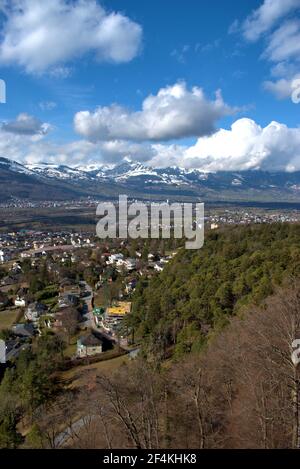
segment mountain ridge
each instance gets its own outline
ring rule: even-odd
[[[135,198],[173,199],[181,200],[194,199],[229,201],[270,201],[300,202],[300,171],[291,173],[275,171],[271,172],[260,170],[205,172],[198,169],[185,169],[177,167],[155,168],[136,162],[125,161],[118,165],[88,165],[85,169],[83,165],[73,167],[50,163],[24,164],[1,157],[0,162],[0,200],[8,200],[14,197],[27,199],[56,200],[85,197],[90,196],[102,198],[113,198],[125,193]]]

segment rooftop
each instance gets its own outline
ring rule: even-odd
[[[109,316],[124,316],[131,312],[131,303],[129,302],[121,302],[116,305],[112,307],[107,308],[107,310],[106,311]]]
[[[86,347],[93,346],[93,347],[102,345],[103,343],[102,339],[96,336],[96,335],[92,333],[88,335],[80,338],[79,340],[80,344]]]

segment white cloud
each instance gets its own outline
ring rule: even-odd
[[[242,170],[258,168],[269,170],[300,170],[300,128],[289,128],[285,125],[276,122],[272,122],[267,126],[263,128],[250,119],[243,118],[236,121],[232,126],[230,130],[221,129],[212,136],[200,138],[195,145],[185,150],[181,163],[186,167],[198,167],[209,171],[226,170]]]
[[[131,144],[127,142],[120,141],[95,143],[84,140],[77,140],[65,143],[59,143],[27,135],[19,135],[6,133],[0,129],[0,155],[22,163],[33,164],[44,162],[56,164],[64,164],[72,166],[81,165],[86,165],[94,163],[101,164],[112,163],[116,164],[127,158],[136,161],[150,161],[156,154],[155,149],[150,145]]]
[[[274,65],[271,69],[271,75],[274,77],[281,77],[294,76],[297,72],[298,68],[296,64],[288,62],[289,61],[283,61]]]
[[[278,22],[283,17],[300,7],[300,0],[264,0],[263,4],[258,9],[254,10],[250,16],[243,22],[242,29],[243,33],[246,39],[250,41],[255,41],[259,39],[261,35],[271,30]]]
[[[221,129],[212,135],[199,138],[194,145],[187,146],[178,144],[144,143],[134,143],[122,140],[94,142],[83,140],[78,140],[59,144],[47,139],[45,135],[33,135],[7,132],[0,127],[0,155],[21,162],[31,163],[46,162],[58,164],[66,164],[72,166],[93,164],[120,163],[126,158],[136,161],[142,161],[150,166],[159,167],[177,166],[191,169],[196,168],[206,171],[229,170],[233,171],[259,168],[272,171],[276,170],[289,171],[300,170],[300,128],[290,128],[283,124],[276,122],[271,122],[267,127],[262,127],[251,119],[243,118],[234,122],[229,130]]]
[[[287,21],[274,32],[269,39],[269,43],[263,55],[267,59],[274,62],[280,62],[286,60],[290,60],[295,58],[299,58],[300,50],[300,21],[296,20]]]
[[[29,115],[25,113],[21,113],[15,120],[7,123],[3,123],[0,128],[4,131],[7,132],[20,135],[28,135],[33,136],[46,135],[50,131],[51,127],[48,123],[43,123],[39,120],[34,117]]]
[[[263,57],[276,64],[271,68],[271,75],[278,78],[276,81],[269,80],[265,81],[263,85],[266,90],[274,94],[277,99],[284,99],[291,98],[293,91],[293,84],[300,75],[300,66],[299,62],[300,54],[300,21],[296,20],[290,20],[282,24],[268,39],[268,44],[263,54]]]
[[[120,13],[108,12],[94,0],[75,0],[71,2],[64,0],[52,0],[44,3],[38,0],[10,0],[2,9],[6,17],[1,35],[2,39],[0,43],[0,65],[18,65],[25,68],[28,73],[43,73],[47,71],[60,75],[70,69],[61,65],[89,52],[93,52],[98,60],[119,63],[131,61],[137,54],[141,45],[142,27]]]
[[[300,75],[295,75],[293,78],[289,79],[285,79],[283,78],[276,81],[265,81],[263,85],[265,89],[275,95],[276,98],[280,100],[286,99],[292,97],[292,94],[295,89],[295,80],[299,79]]]
[[[285,125],[277,122],[272,122],[264,128],[251,119],[243,118],[236,121],[229,130],[221,129],[211,136],[199,138],[195,144],[189,147],[178,145],[153,145],[156,154],[148,161],[148,165],[161,167],[172,166],[177,166],[189,169],[198,169],[206,171],[240,171],[254,169],[260,169],[272,171],[291,171],[300,170],[300,128],[289,128]]]
[[[264,0],[261,6],[250,14],[242,24],[240,29],[235,21],[233,31],[241,30],[246,40],[254,42],[265,35],[265,49],[261,57],[274,63],[270,71],[271,75],[278,78],[277,80],[266,80],[263,84],[264,89],[274,94],[277,99],[286,99],[291,97],[293,81],[299,76],[300,70],[299,64],[300,52],[300,22],[297,18],[297,10],[300,9],[300,0]]]
[[[73,166],[77,164],[100,163],[117,163],[127,157],[134,160],[146,161],[152,158],[156,153],[151,145],[143,145],[122,141],[107,141],[95,143],[84,140],[77,140],[64,143],[60,143],[47,139],[47,135],[51,128],[50,124],[42,123],[37,119],[26,114],[20,114],[15,120],[8,123],[0,124],[0,156],[12,159],[22,163],[31,163],[46,162],[58,164],[67,164]]]
[[[43,153],[39,153],[40,143],[43,139],[44,135],[35,135],[15,133],[7,132],[0,125],[0,156],[21,162],[25,162],[25,157],[29,154],[31,150],[35,152],[39,156],[39,161],[43,161]]]
[[[157,95],[150,95],[143,102],[141,111],[134,112],[117,105],[106,107],[100,107],[93,113],[86,111],[77,112],[74,118],[75,130],[82,136],[94,141],[123,139],[127,140],[140,141],[148,140],[153,141],[177,139],[183,137],[207,135],[214,131],[216,122],[222,117],[235,111],[224,103],[220,92],[217,92],[215,101],[208,101],[201,88],[194,87],[190,92],[183,81],[172,86],[160,89]]]

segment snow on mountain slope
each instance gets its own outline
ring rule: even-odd
[[[88,164],[87,166],[82,165],[74,167],[43,163],[23,165],[14,161],[4,158],[0,158],[0,180],[2,170],[2,185],[5,186],[5,181],[14,181],[13,172],[35,179],[38,184],[47,184],[59,186],[61,181],[64,190],[67,189],[76,193],[80,191],[97,193],[103,191],[108,187],[113,191],[127,190],[142,193],[156,192],[178,194],[185,192],[199,194],[214,193],[218,195],[223,194],[234,193],[239,196],[243,190],[247,196],[247,191],[251,190],[258,191],[261,195],[269,193],[271,197],[275,193],[282,192],[290,194],[295,198],[299,197],[300,177],[300,172],[290,173],[279,172],[273,173],[257,170],[252,170],[240,172],[223,171],[217,172],[204,172],[198,169],[186,169],[177,167],[153,168],[138,162],[126,161],[117,165]],[[9,182],[6,190],[9,192]]]
[[[10,165],[12,170],[38,176],[55,179],[64,180],[111,180],[121,183],[133,183],[139,180],[147,184],[185,185],[202,181],[207,181],[209,175],[198,170],[186,170],[182,168],[154,168],[138,163],[127,161],[118,165],[104,165],[90,164],[86,166],[82,165],[74,167],[70,167],[65,165],[58,165],[46,163],[29,164],[23,165],[3,159]]]
[[[34,175],[36,173],[35,172],[23,165],[12,160],[4,158],[0,158],[0,165],[4,167],[5,167],[11,171],[24,174],[30,175]]]
[[[76,168],[71,168],[67,166],[63,165],[59,165],[43,163],[38,163],[40,164],[35,164],[25,165],[25,168],[40,176],[59,179],[67,180],[72,179],[85,180],[89,179],[89,175],[85,171],[81,171]]]

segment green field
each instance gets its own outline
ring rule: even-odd
[[[9,329],[17,320],[19,314],[19,310],[18,309],[10,310],[12,309],[8,309],[6,310],[0,311],[0,330]]]

